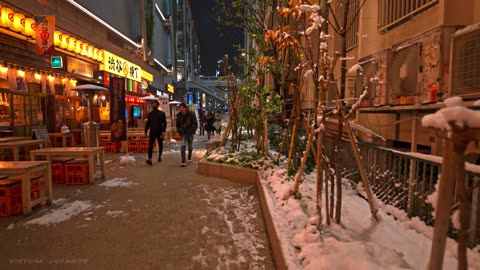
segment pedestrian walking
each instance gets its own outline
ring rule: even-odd
[[[216,130],[217,134],[220,134],[221,133],[221,129],[222,115],[220,112],[221,111],[217,111],[214,116],[215,119],[214,126]]]
[[[202,136],[206,135],[205,134],[205,119],[206,115],[201,107],[198,109],[198,113],[200,125],[199,135]]]
[[[179,111],[176,116],[176,127],[178,134],[182,137],[181,144],[181,156],[182,164],[181,162],[182,167],[185,167],[186,155],[186,149],[188,145],[188,160],[190,161],[192,156],[193,148],[193,138],[198,126],[198,123],[195,115],[193,112],[189,111],[187,106],[184,102],[179,105]]]
[[[208,139],[209,141],[211,138],[211,137],[214,133],[215,129],[214,124],[215,120],[213,115],[212,112],[209,111],[206,116],[205,119],[205,129],[207,133]]]
[[[149,137],[148,158],[146,161],[147,164],[152,165],[152,159],[151,161],[152,156],[153,146],[156,139],[159,149],[158,163],[162,161],[161,157],[163,152],[163,137],[165,133],[167,123],[166,122],[166,114],[162,111],[158,110],[159,102],[154,100],[152,103],[152,111],[148,112],[147,121],[145,128],[145,137],[149,129],[150,129]]]

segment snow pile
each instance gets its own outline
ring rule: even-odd
[[[67,220],[85,211],[93,206],[90,201],[75,201],[70,203],[65,204],[59,208],[51,210],[49,213],[42,216],[38,218],[33,219],[25,223],[25,225],[45,225],[47,226],[59,223]]]
[[[446,107],[441,109],[436,112],[432,114],[425,115],[422,119],[422,125],[425,127],[430,127],[445,130],[452,130],[451,124],[453,123],[458,126],[461,127],[480,128],[480,111],[475,111],[464,107],[463,101],[461,97],[452,97],[444,100]]]
[[[346,184],[343,189],[342,212],[342,224],[321,225],[321,232],[318,231],[318,218],[315,201],[316,195],[316,171],[306,176],[300,186],[301,200],[296,200],[290,196],[284,199],[286,194],[293,182],[286,179],[286,171],[278,166],[261,172],[261,182],[264,187],[264,191],[287,263],[288,269],[414,269],[423,270],[429,259],[433,228],[426,225],[417,218],[408,219],[406,213],[396,208],[379,202],[380,208],[377,215],[378,221],[374,220],[370,212],[368,203]],[[456,255],[456,242],[448,238],[444,262],[444,269],[456,269],[457,262]],[[469,249],[468,256],[470,266],[480,266],[480,254]],[[324,201],[322,205],[323,219],[322,224],[326,224],[325,219]]]
[[[106,181],[98,185],[108,187],[130,187],[134,185],[136,185],[138,184],[130,181],[125,177],[121,178],[113,178]]]
[[[121,156],[120,159],[120,165],[131,165],[135,164],[135,160],[136,161],[134,156],[131,156],[127,154],[126,156]]]
[[[113,217],[111,218],[123,217],[127,217],[128,215],[128,214],[121,210],[117,210],[119,211],[107,211],[106,215]]]

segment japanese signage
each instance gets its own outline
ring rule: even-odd
[[[35,16],[36,30],[35,34],[36,44],[36,55],[52,55],[55,50],[54,42],[55,20],[55,16],[51,15],[42,15],[40,16]]]
[[[87,76],[85,77],[93,78],[94,72],[94,66],[90,63],[71,57],[67,56],[67,71],[70,72],[80,75]]]
[[[104,51],[103,64],[104,70],[113,74],[121,76],[130,79],[141,82],[141,74],[142,72],[140,67],[136,65],[131,63],[126,60],[115,55],[107,51]]]
[[[139,97],[133,96],[131,96],[127,95],[125,99],[125,100],[127,103],[136,104],[146,104],[146,101],[144,100],[139,99]]]
[[[174,93],[174,89],[175,90],[173,85],[167,84],[166,85],[166,90],[171,93]]]
[[[115,77],[110,79],[110,112],[111,134],[111,138],[112,142],[122,141],[126,141],[126,132],[125,99],[125,80],[126,79],[122,78]]]
[[[152,82],[153,80],[153,75],[150,73],[144,70],[141,70],[141,78],[149,82]]]

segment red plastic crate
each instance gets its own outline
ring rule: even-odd
[[[71,157],[65,157],[63,158],[57,158],[53,160],[52,161],[51,165],[52,171],[52,183],[57,184],[64,184],[65,182],[65,162],[67,162],[73,160],[73,158]]]
[[[75,160],[67,162],[64,164],[65,168],[65,183],[68,185],[75,185],[88,184],[89,182],[89,170],[88,161],[78,160]]]
[[[149,141],[147,140],[142,140],[140,141],[139,142],[139,152],[144,153],[148,151]]]
[[[22,212],[22,201],[21,186],[19,181],[9,180],[0,180],[0,216],[6,216],[17,215]]]
[[[117,153],[117,148],[118,150],[117,143],[115,142],[104,142],[105,144],[105,153]]]
[[[129,141],[128,144],[128,151],[131,152],[136,153],[140,152],[140,146],[139,141]]]

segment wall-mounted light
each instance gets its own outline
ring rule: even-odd
[[[34,75],[34,79],[37,81],[40,81],[42,77],[39,73],[35,73]]]
[[[4,66],[1,66],[0,69],[0,73],[5,74],[8,72],[8,67]]]
[[[22,70],[18,70],[17,73],[18,76],[23,78],[25,76],[25,72]]]
[[[47,77],[50,82],[54,81],[55,78],[53,76],[49,75],[47,76],[49,77]]]

